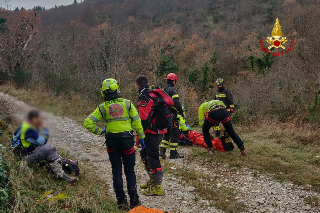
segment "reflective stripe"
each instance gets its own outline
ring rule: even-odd
[[[132,120],[135,121],[139,120],[140,118],[138,113],[136,116],[132,117]]]
[[[102,114],[102,116],[106,121],[106,110],[104,106],[104,104],[101,104],[99,107],[100,110]]]
[[[130,109],[131,103],[129,100],[125,100],[126,106],[128,113],[129,114],[130,113]]]
[[[230,105],[231,109],[232,108],[236,107],[234,105]]]
[[[162,143],[161,142],[160,147],[167,148],[168,146],[168,144]]]
[[[225,97],[226,97],[226,94],[218,94],[217,97],[222,97],[220,98]]]
[[[98,121],[98,120],[95,116],[91,114],[89,117],[89,119],[90,119],[95,123],[99,122]]]
[[[129,117],[121,117],[119,118],[115,118],[106,120],[105,122],[108,123],[115,121],[126,121],[130,119]]]
[[[230,111],[230,109],[227,109],[227,111]]]
[[[204,120],[205,119],[200,119],[199,122],[203,122]]]
[[[177,147],[170,147],[170,151],[176,151],[177,149]]]
[[[177,94],[175,95],[174,96],[173,94],[172,99],[177,98],[179,98],[179,95]]]
[[[169,144],[169,141],[163,140],[162,139],[162,143],[167,144]]]
[[[220,130],[220,126],[216,126],[215,125],[214,130]]]
[[[186,126],[186,124],[184,123],[179,123],[180,126]]]
[[[170,146],[177,147],[178,145],[178,143],[170,143]]]

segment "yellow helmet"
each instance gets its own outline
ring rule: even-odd
[[[101,94],[104,99],[106,93],[120,92],[119,91],[119,87],[118,83],[115,79],[109,78],[110,79],[106,79],[102,82],[101,89]]]

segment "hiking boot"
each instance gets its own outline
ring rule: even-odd
[[[146,189],[150,188],[151,184],[151,181],[150,180],[145,183],[141,185],[140,186],[141,189]]]
[[[164,193],[163,184],[161,183],[162,184],[158,185],[151,186],[147,189],[142,190],[142,194],[146,195],[147,196],[162,196]]]
[[[130,204],[130,209],[132,209],[136,207],[141,206],[141,202],[140,201],[135,203]]]
[[[179,159],[184,158],[184,156],[179,154],[177,151],[171,151],[170,154],[169,158],[172,159]]]
[[[159,156],[164,159],[166,159],[166,148],[162,147],[160,147],[160,152]]]
[[[74,182],[78,181],[78,178],[74,177],[71,177],[66,174],[65,173],[62,168],[61,161],[61,159],[58,159],[54,161],[50,163],[49,162],[49,166],[52,171],[55,175],[57,179],[69,182]]]
[[[151,170],[151,168],[149,172],[150,178],[150,182],[151,184],[149,188],[147,189],[143,189],[141,193],[147,196],[162,196],[164,193],[163,185],[162,183],[163,175],[164,171],[162,167],[160,168],[155,169],[157,170]]]
[[[248,155],[246,151],[247,150],[242,150],[241,153],[241,155],[245,157],[246,156]]]

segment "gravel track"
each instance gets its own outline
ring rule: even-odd
[[[87,162],[97,169],[96,171],[105,182],[110,185],[110,191],[114,198],[115,196],[112,187],[112,176],[111,167],[104,144],[104,138],[95,135],[89,132],[83,127],[79,125],[74,121],[68,118],[57,116],[51,113],[43,112],[46,124],[50,132],[50,138],[49,142],[55,145],[59,149],[69,152],[73,157],[73,158],[82,162]],[[192,188],[185,185],[179,180],[168,174],[165,174],[164,181],[165,195],[160,197],[147,197],[140,194],[141,201],[144,206],[156,208],[177,213],[182,212],[190,213],[193,212],[215,213],[220,211],[210,206],[210,204],[202,200],[200,196],[196,194]],[[21,101],[4,93],[0,92],[0,99],[6,99],[12,106],[15,119],[19,122],[23,120],[27,113],[32,107]],[[138,156],[136,170],[138,186],[147,180],[147,175]],[[198,198],[197,202],[195,201],[194,197]]]

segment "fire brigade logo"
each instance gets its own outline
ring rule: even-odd
[[[268,49],[275,48],[280,48],[285,49],[285,47],[281,44],[283,44],[287,42],[286,37],[282,37],[283,34],[282,33],[280,24],[278,18],[277,18],[273,29],[271,33],[271,36],[273,37],[268,37],[267,40],[268,43],[272,45],[268,47]]]
[[[122,105],[118,104],[112,104],[111,106],[110,104],[108,111],[109,111],[109,115],[114,118],[119,118],[123,115],[124,111],[124,107],[123,109]]]
[[[291,43],[289,47],[286,50],[286,47],[282,45],[285,44],[287,42],[287,38],[281,36],[283,35],[279,21],[279,19],[277,18],[273,29],[271,33],[271,37],[267,37],[267,42],[271,45],[267,47],[269,48],[265,48],[263,39],[260,40],[260,44],[261,48],[265,53],[270,54],[273,56],[278,56],[286,54],[291,50],[294,45],[294,39],[291,39]],[[283,49],[282,51],[278,52],[269,52],[272,51],[279,48]]]

